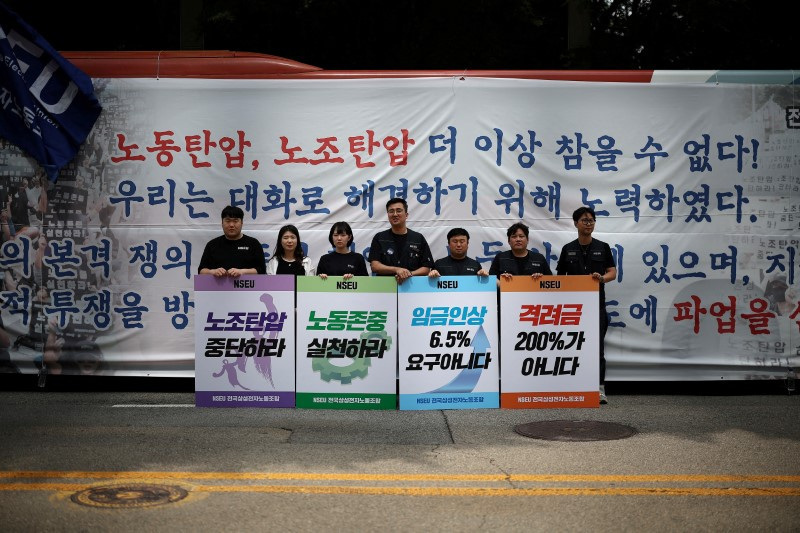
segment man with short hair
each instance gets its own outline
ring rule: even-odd
[[[489,274],[480,264],[477,260],[467,257],[470,236],[467,230],[461,227],[452,229],[447,233],[447,238],[449,255],[435,261],[434,266],[428,274],[429,277],[450,276],[471,275],[488,276]]]
[[[489,274],[508,279],[515,275],[530,275],[533,279],[537,279],[544,275],[553,275],[546,258],[542,254],[532,252],[528,249],[529,237],[529,227],[521,222],[510,225],[507,231],[508,242],[511,249],[497,254],[494,258],[490,267]]]
[[[240,207],[226,206],[221,213],[223,234],[209,241],[206,245],[198,267],[198,274],[209,274],[219,277],[229,276],[235,278],[248,274],[266,274],[266,263],[261,243],[255,238],[242,233],[244,212]]]
[[[428,274],[433,264],[432,256],[428,243],[422,234],[407,228],[408,209],[406,200],[402,198],[391,198],[386,205],[386,209],[391,228],[380,232],[374,236],[371,244],[368,258],[373,273],[382,276],[394,276],[398,284],[413,276],[423,276]]]
[[[578,238],[566,244],[562,248],[557,265],[557,275],[591,275],[592,279],[599,283],[599,307],[600,339],[599,345],[600,383],[600,404],[608,404],[604,384],[606,363],[604,353],[604,338],[608,329],[609,321],[605,303],[605,284],[614,281],[617,273],[614,259],[608,244],[592,237],[596,222],[596,216],[593,209],[584,206],[575,210],[573,214],[574,225],[578,232]]]

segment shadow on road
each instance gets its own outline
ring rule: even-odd
[[[47,376],[44,387],[39,387],[37,375],[31,374],[0,374],[0,391],[82,392],[174,392],[179,393],[194,392],[194,378],[185,378],[57,375]],[[611,395],[643,395],[737,396],[748,395],[787,395],[787,384],[785,379],[770,379],[766,380],[672,381],[613,381],[606,384],[607,392]],[[800,391],[794,392],[800,396]]]

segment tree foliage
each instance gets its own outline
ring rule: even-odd
[[[328,69],[560,69],[583,68],[606,69],[790,69],[798,46],[794,21],[797,8],[742,0],[397,0],[391,3],[369,0],[141,0],[132,4],[96,1],[47,3],[47,8],[29,0],[6,0],[6,5],[15,10],[59,50],[179,50],[187,29],[194,29],[201,38],[194,43],[197,48],[248,51],[276,55]],[[191,2],[201,14],[198,20],[181,20],[181,6]],[[585,38],[588,46],[576,47],[567,39],[569,27]],[[586,10],[588,25],[568,16],[571,7]]]

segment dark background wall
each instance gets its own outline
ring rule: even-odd
[[[133,2],[5,0],[6,5],[19,14],[59,50],[166,50],[193,49],[251,51],[276,55],[328,69],[790,69],[798,65],[798,3],[739,0],[397,0],[390,2],[375,0],[139,0]]]

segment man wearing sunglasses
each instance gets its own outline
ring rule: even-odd
[[[604,285],[616,279],[616,266],[608,244],[592,237],[595,228],[596,218],[595,212],[589,207],[581,207],[573,212],[574,225],[578,232],[578,238],[564,245],[560,254],[556,269],[558,275],[589,275],[599,283],[600,339],[599,345],[600,365],[600,404],[608,404],[604,386],[606,361],[604,355],[604,338],[608,328],[608,316],[606,311]]]

